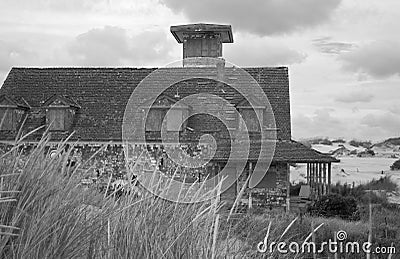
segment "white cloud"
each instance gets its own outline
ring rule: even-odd
[[[344,93],[340,96],[335,97],[335,101],[345,103],[358,103],[356,102],[368,103],[372,100],[374,96],[371,94],[365,92],[359,91],[356,91],[348,93]]]
[[[12,8],[19,8],[22,10],[48,10],[68,12],[70,11],[77,12],[82,12],[86,11],[91,10],[97,5],[106,4],[110,1],[106,0],[55,0],[57,1],[41,0],[30,1],[24,0],[2,0],[1,6]]]
[[[333,41],[331,37],[324,37],[322,38],[314,39],[313,41],[313,45],[319,49],[322,53],[331,54],[338,54],[349,51],[355,47],[356,46],[352,43],[336,41]]]
[[[332,115],[335,110],[330,108],[322,108],[315,110],[313,115],[308,115],[300,114],[293,118],[293,130],[295,138],[307,137],[322,136],[327,136],[332,137],[341,136],[345,127],[342,120]]]
[[[23,65],[28,63],[36,58],[36,54],[26,48],[22,42],[10,41],[4,41],[0,40],[0,71],[8,71],[12,65]]]
[[[387,134],[392,135],[394,136],[399,134],[400,132],[400,116],[399,114],[395,114],[388,112],[383,112],[385,113],[373,114],[368,114],[361,119],[361,124],[365,125],[369,127],[377,129],[386,133]]]
[[[166,62],[171,61],[170,51],[172,51],[172,40],[168,41],[164,31],[159,30],[142,32],[136,35],[130,36],[125,29],[111,26],[107,26],[100,28],[93,29],[76,37],[76,38],[70,45],[68,50],[72,57],[74,62],[83,65],[104,66],[127,65],[137,65],[145,66],[155,63],[164,64],[161,62]]]
[[[286,66],[290,64],[299,63],[303,62],[307,56],[305,53],[300,52],[285,45],[283,41],[275,38],[265,37],[259,37],[246,34],[241,34],[237,33],[235,36],[235,43],[231,44],[224,44],[224,56],[231,62],[240,66],[278,66],[282,65]]]
[[[360,47],[353,51],[341,55],[340,58],[344,63],[344,69],[358,73],[366,74],[378,78],[384,78],[389,77],[395,75],[400,75],[400,47],[399,49],[400,41],[385,40],[381,40],[370,43]]]

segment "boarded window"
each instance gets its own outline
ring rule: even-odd
[[[162,122],[164,118],[166,113],[166,109],[150,109],[150,110],[148,113],[146,121],[146,131],[161,131]]]
[[[221,44],[219,39],[206,38],[204,39],[188,39],[184,44],[184,50],[185,48],[184,56],[185,58],[190,57],[220,57],[222,53],[222,44]]]
[[[0,129],[3,130],[15,130],[16,126],[15,119],[15,112],[13,109],[1,108],[0,111]]]
[[[255,111],[255,110],[248,108],[250,109],[245,108],[247,109],[241,109],[240,112],[249,132],[260,132],[260,123],[262,124],[262,119],[261,110],[257,110],[257,114],[258,113],[260,117],[260,121],[259,120]],[[246,129],[245,125],[241,124],[239,128],[242,130],[244,130]]]
[[[47,122],[50,128],[48,129],[51,130],[55,131],[60,130],[65,130],[66,128],[65,120],[66,110],[64,109],[49,109],[47,112]]]
[[[180,126],[182,122],[182,110],[178,110],[174,109],[169,111],[167,119],[167,130],[170,131],[175,131],[180,130],[181,127]]]
[[[146,123],[146,131],[161,131],[163,119],[167,114],[168,109],[166,108],[164,109],[151,109],[148,114],[147,116]],[[182,122],[183,114],[183,110],[174,109],[170,110],[166,119],[166,130],[169,131],[176,131],[177,129],[182,130],[180,126]]]

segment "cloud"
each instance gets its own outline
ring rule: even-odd
[[[146,31],[133,36],[129,36],[126,30],[120,27],[106,26],[102,28],[93,29],[76,37],[76,39],[72,42],[68,48],[69,53],[73,56],[74,61],[82,65],[108,66],[123,65],[148,65],[157,61],[160,62],[171,61],[170,52],[172,49],[173,40],[168,41],[165,33],[161,30],[151,31]]]
[[[240,0],[221,0],[217,1],[211,0],[205,0],[201,1],[195,0],[160,0],[169,8],[177,12],[182,12],[193,22],[209,21],[232,24],[235,29],[261,35],[266,35],[279,34],[291,32],[301,29],[318,25],[328,20],[331,14],[340,4],[342,0],[298,0],[294,1],[290,0],[252,0],[251,2]]]
[[[319,38],[312,41],[314,46],[318,48],[320,52],[328,54],[338,54],[352,50],[355,46],[354,44],[345,42],[332,41],[332,37],[322,37],[324,38]]]
[[[389,137],[398,136],[400,133],[400,115],[391,113],[384,110],[379,110],[374,113],[364,113],[364,116],[360,118],[359,114],[353,115],[348,112],[326,108],[315,110],[314,115],[307,115],[300,113],[293,118],[293,136],[295,139],[315,137],[331,137],[329,138],[343,137],[347,139],[359,138],[369,140],[381,140]],[[335,111],[336,116],[332,115]]]
[[[358,48],[353,51],[340,55],[340,60],[344,61],[343,68],[345,70],[368,75],[377,78],[386,78],[395,75],[400,75],[400,50],[399,46],[400,42],[394,41],[376,41],[363,46]]]
[[[7,71],[14,65],[24,65],[29,63],[36,58],[36,54],[33,52],[25,48],[21,42],[9,41],[4,41],[0,40],[0,71]]]
[[[230,61],[239,66],[268,66],[285,65],[303,62],[307,56],[306,54],[290,48],[281,41],[268,37],[259,37],[246,34],[237,34],[237,41],[233,44],[224,44],[224,56]]]
[[[373,98],[374,96],[365,92],[358,91],[356,92],[351,92],[351,93],[336,97],[335,100],[335,101],[345,103],[354,103],[361,102],[366,103],[370,102]]]
[[[400,132],[400,116],[399,114],[395,114],[388,112],[384,112],[386,113],[376,114],[368,114],[361,119],[361,124],[365,125],[374,129],[382,131],[386,133],[386,135],[393,135],[391,136],[398,135]]]
[[[335,137],[345,132],[346,124],[338,118],[336,118],[330,114],[336,110],[327,108],[316,109],[313,115],[309,116],[302,114],[297,115],[293,119],[293,129],[295,137],[305,137],[326,136],[330,136]]]
[[[106,4],[110,1],[106,0],[55,0],[57,1],[41,0],[30,1],[24,0],[2,0],[0,6],[7,6],[7,8],[18,8],[22,10],[47,10],[69,12],[71,11],[76,12],[80,12],[89,10],[93,9],[97,5],[102,4]]]
[[[388,107],[388,109],[391,113],[396,114],[400,114],[400,105],[396,104],[392,104],[394,105]]]

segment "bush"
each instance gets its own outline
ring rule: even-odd
[[[400,170],[400,159],[396,161],[390,166],[391,171],[392,170]]]
[[[399,146],[400,144],[400,138],[390,138],[386,140],[383,142],[383,143],[391,145],[394,145]]]
[[[390,176],[385,176],[378,179],[374,179],[369,182],[365,184],[360,186],[361,189],[361,187],[365,190],[379,190],[392,191],[396,191],[397,189],[397,184],[394,182],[392,180]]]
[[[368,157],[375,156],[375,152],[373,150],[369,149],[365,151],[363,151],[357,154],[358,157]]]
[[[359,220],[359,213],[356,199],[350,196],[343,196],[335,194],[330,195],[322,196],[310,207],[310,211],[312,215],[326,217],[339,217],[346,220]]]
[[[332,142],[328,139],[324,139],[322,140],[321,140],[319,144],[328,145],[332,145]]]
[[[388,204],[388,201],[385,192],[397,191],[397,183],[393,182],[390,176],[385,176],[378,179],[374,179],[369,182],[353,187],[348,184],[339,184],[333,185],[331,191],[335,194],[342,196],[348,196],[353,197],[357,201],[360,206],[364,205],[368,205],[369,203],[384,204]]]
[[[370,148],[372,144],[371,141],[363,141],[351,140],[349,143],[351,146],[358,147]]]
[[[338,143],[343,144],[347,142],[343,139],[339,139],[341,138],[333,140],[332,139],[332,143]]]

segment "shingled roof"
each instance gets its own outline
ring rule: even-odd
[[[339,162],[339,160],[331,156],[322,153],[307,147],[301,143],[291,140],[284,140],[275,142],[275,146],[273,150],[271,146],[267,144],[266,149],[261,157],[259,157],[260,151],[260,143],[251,143],[249,152],[248,156],[244,150],[242,155],[240,150],[238,154],[232,154],[230,145],[223,146],[219,146],[216,152],[214,159],[222,161],[227,160],[231,154],[231,159],[235,160],[238,157],[246,157],[250,160],[257,161],[261,161],[267,157],[269,152],[273,152],[273,161],[278,162],[300,163],[323,162],[327,163],[330,162]]]
[[[72,127],[74,134],[73,139],[84,141],[121,141],[122,124],[125,108],[132,93],[137,85],[157,68],[101,68],[92,67],[88,68],[12,68],[0,90],[0,95],[11,96],[16,99],[23,100],[30,106],[28,118],[23,131],[28,132],[45,124],[45,113],[44,109],[46,102],[58,96],[72,105],[78,107]],[[291,161],[304,162],[320,160],[327,161],[331,159],[298,143],[291,141],[291,127],[288,71],[286,67],[259,67],[243,69],[257,81],[267,96],[275,116],[278,142],[274,160],[279,161]],[[183,94],[195,93],[200,90],[212,94],[215,88],[212,84],[203,85],[194,89],[183,82],[179,82],[183,85],[171,90],[172,96],[176,88]],[[244,100],[233,91],[223,91],[218,93],[236,105]],[[13,140],[16,134],[12,132],[2,132],[0,140]],[[51,135],[54,140],[66,138],[71,132],[58,132]],[[218,158],[222,159],[227,155],[222,152]],[[201,122],[202,126],[212,127],[206,123]],[[31,137],[40,138],[39,132]],[[241,80],[241,78],[232,78],[232,80]]]
[[[73,125],[74,139],[89,141],[98,141],[121,140],[121,126],[126,105],[136,86],[156,68],[12,68],[0,90],[0,94],[18,97],[23,97],[32,108],[26,127],[27,132],[44,124],[44,114],[40,109],[48,99],[55,95],[66,96],[75,102],[81,107],[77,112]],[[288,71],[286,67],[279,67],[275,68],[249,68],[245,69],[260,85],[266,93],[270,102],[275,115],[276,125],[279,130],[277,134],[279,139],[290,139],[291,135],[289,90]],[[231,91],[225,94],[235,102],[242,100]],[[62,134],[54,134],[54,138],[61,138],[67,136],[69,132]],[[3,134],[2,138],[15,139],[12,135]],[[202,86],[203,91],[212,91],[205,86]],[[179,87],[180,91],[185,91],[183,87]]]

